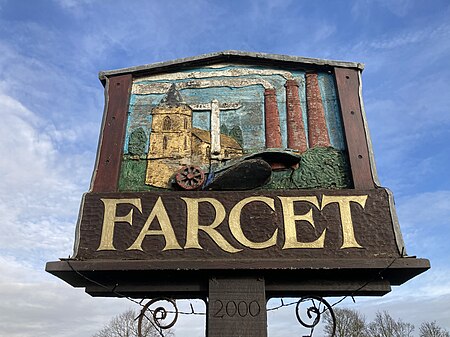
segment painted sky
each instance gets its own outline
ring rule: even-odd
[[[290,1],[286,0],[232,1],[130,1],[58,0],[50,1],[0,0],[0,207],[0,336],[90,336],[114,315],[137,306],[125,300],[93,298],[44,272],[44,262],[71,255],[80,197],[88,189],[94,163],[104,101],[103,88],[97,77],[99,71],[145,64],[230,49],[362,62],[367,66],[363,74],[363,95],[381,183],[394,192],[401,225],[409,254],[429,258],[433,269],[380,298],[356,298],[356,304],[347,299],[341,305],[363,311],[370,320],[377,310],[389,310],[392,315],[419,326],[423,320],[433,320],[450,330],[450,182],[449,175],[450,149],[450,3],[446,0],[415,1],[411,0]],[[297,335],[297,324],[291,307],[269,314],[269,337]],[[191,316],[182,318],[175,331],[177,336],[203,336],[203,320]],[[196,302],[199,311],[205,309]]]
[[[308,138],[308,129],[305,84],[305,73],[301,71],[278,70],[277,68],[226,64],[211,67],[195,68],[178,72],[134,79],[130,103],[125,140],[124,152],[128,153],[128,143],[132,132],[141,127],[148,136],[151,132],[151,110],[161,102],[171,84],[174,83],[181,86],[177,88],[184,102],[189,105],[210,102],[214,98],[220,102],[240,104],[238,109],[228,109],[220,111],[220,126],[224,125],[229,130],[236,126],[240,128],[243,136],[243,148],[247,151],[260,151],[265,148],[264,103],[264,85],[275,89],[278,106],[281,133],[282,147],[287,149],[286,112],[286,103],[285,84],[287,78],[292,78],[299,84],[298,89],[306,138]],[[345,150],[341,113],[338,104],[333,75],[326,72],[318,72],[318,82],[321,94],[331,145],[336,149]],[[192,127],[210,131],[210,110],[192,110]],[[196,81],[201,84],[202,74],[211,74],[207,79],[211,81],[226,80],[228,85],[219,85],[215,84],[208,87],[197,88],[183,87],[189,81]],[[240,76],[225,76],[225,72],[240,72],[265,71],[264,75],[257,74],[247,75],[243,72]],[[240,78],[250,79],[257,83],[250,85],[234,85],[230,83]],[[146,146],[146,152],[149,146],[149,139]]]

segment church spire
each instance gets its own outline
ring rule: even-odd
[[[179,106],[184,103],[181,95],[177,89],[175,83],[172,83],[171,87],[170,88],[163,99],[161,100],[160,105],[170,106],[171,107],[175,107]]]

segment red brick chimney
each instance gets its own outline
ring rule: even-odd
[[[287,125],[287,147],[291,149],[298,150],[301,154],[307,150],[307,144],[304,125],[303,120],[302,111],[300,103],[299,92],[298,88],[299,86],[298,81],[290,79],[285,82],[286,94],[286,103]]]
[[[317,73],[306,73],[306,98],[307,104],[308,126],[308,134],[309,146],[310,148],[319,147],[326,147],[330,146],[330,141],[328,133],[322,99],[318,82],[318,77]]]
[[[266,144],[266,148],[282,148],[281,139],[281,132],[279,119],[279,115],[277,103],[276,93],[275,89],[265,89],[264,98],[265,120],[265,130]]]

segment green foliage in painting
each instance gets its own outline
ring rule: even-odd
[[[352,188],[351,175],[347,157],[345,153],[330,147],[316,147],[307,151],[301,155],[301,160],[298,169],[285,170],[281,171],[273,171],[270,182],[263,187],[266,189],[287,189],[291,188],[312,189],[333,189]]]
[[[229,135],[233,138],[242,146],[243,144],[243,136],[241,128],[238,126],[234,126],[231,130]]]
[[[220,133],[231,137],[239,143],[239,145],[243,146],[243,134],[242,130],[239,126],[235,126],[231,128],[231,130],[224,124],[222,124],[220,128]]]
[[[138,155],[140,156],[145,154],[147,137],[143,128],[138,128],[131,133],[128,146],[128,150],[129,154],[134,155]]]
[[[222,124],[220,128],[220,133],[222,134],[229,135],[229,131],[226,125],[224,124]]]
[[[119,191],[139,191],[156,190],[157,188],[149,186],[145,184],[145,179],[147,164],[147,160],[137,159],[130,157],[132,156],[125,155],[123,159],[122,164],[119,181]]]
[[[292,179],[299,188],[330,188],[334,189],[349,188],[351,183],[350,172],[350,168],[348,164],[347,156],[343,152],[330,147],[325,148],[321,147],[317,147],[309,150],[302,155],[299,169],[295,170]]]

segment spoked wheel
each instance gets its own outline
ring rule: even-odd
[[[204,172],[200,168],[196,166],[183,166],[177,173],[175,178],[177,184],[183,189],[188,190],[192,190],[199,189],[203,185],[205,178]]]

